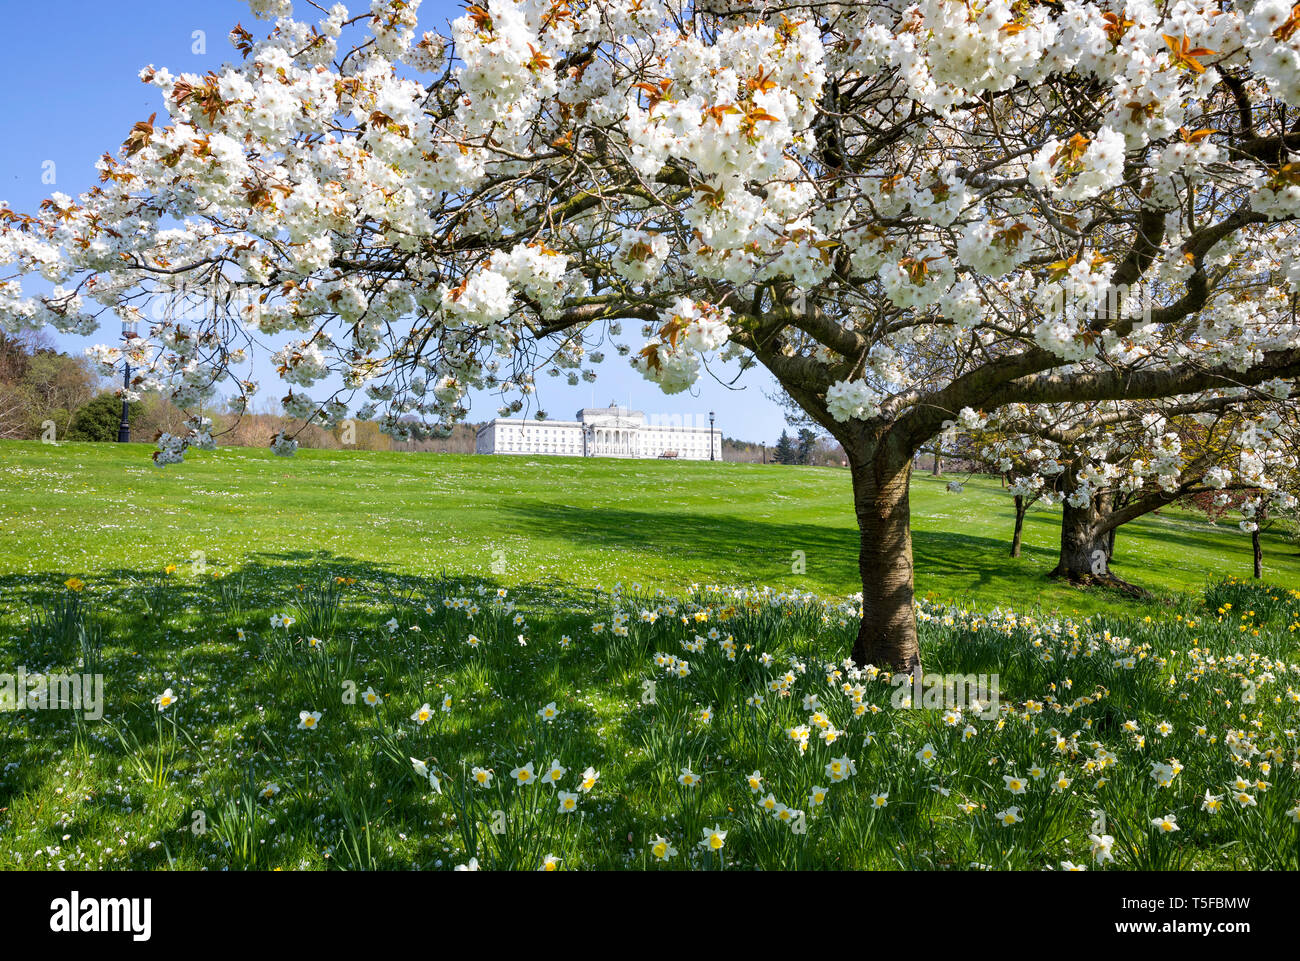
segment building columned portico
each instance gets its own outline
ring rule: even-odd
[[[476,437],[476,452],[482,454],[519,454],[587,457],[651,458],[694,460],[721,459],[721,432],[706,426],[692,426],[685,423],[690,417],[668,417],[669,424],[648,423],[645,413],[612,404],[607,408],[586,408],[578,411],[574,421],[527,420],[497,418],[480,428]]]

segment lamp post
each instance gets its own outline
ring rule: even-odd
[[[709,411],[710,431],[710,459],[711,461],[715,460],[714,435],[714,419],[715,415],[713,411]]]
[[[129,353],[124,348],[123,355],[124,370],[123,377],[123,394],[122,413],[117,440],[120,444],[130,442],[129,407],[127,393],[129,389],[130,375]],[[135,324],[134,320],[122,320],[122,331],[124,347],[129,349],[131,339],[136,336]]]

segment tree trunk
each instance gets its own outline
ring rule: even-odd
[[[909,484],[912,465],[911,453],[887,437],[867,454],[849,452],[855,509],[860,531],[860,571],[863,587],[863,616],[851,657],[860,667],[869,664],[894,671],[920,673],[920,658],[913,601],[913,561],[910,528]]]
[[[933,455],[932,460],[932,466],[931,475],[937,477],[942,475],[942,458],[939,452],[936,450]]]
[[[1107,549],[1107,559],[1108,563],[1113,561],[1116,535],[1118,528],[1112,528],[1108,534]]]
[[[1263,573],[1263,560],[1261,534],[1262,528],[1268,522],[1269,504],[1265,503],[1257,512],[1255,519],[1255,528],[1252,532],[1253,572],[1254,579],[1262,579]]]
[[[1015,505],[1015,523],[1012,543],[1010,553],[1010,557],[1017,558],[1021,556],[1022,529],[1028,506],[1027,500],[1024,495],[1016,495],[1014,499]]]
[[[1143,596],[1145,591],[1115,576],[1109,569],[1109,558],[1112,547],[1111,530],[1106,528],[1105,523],[1110,511],[1109,495],[1102,494],[1093,497],[1087,507],[1073,507],[1067,500],[1063,505],[1060,554],[1057,566],[1050,572],[1049,577],[1064,579],[1077,586],[1103,586],[1115,588],[1133,596]]]

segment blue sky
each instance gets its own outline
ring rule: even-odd
[[[0,200],[19,212],[35,212],[41,200],[56,190],[75,196],[96,183],[95,161],[107,151],[116,152],[132,125],[162,108],[156,90],[137,79],[144,65],[165,66],[173,72],[202,72],[237,58],[226,37],[237,22],[257,35],[269,28],[237,0],[203,0],[199,3],[170,0],[127,0],[123,3],[105,3],[101,0],[59,0],[53,3],[9,4],[6,10],[7,51],[0,63]],[[628,367],[626,360],[612,356],[600,369],[597,383],[572,388],[539,374],[539,401],[553,418],[569,418],[577,408],[616,400],[655,415],[694,417],[717,411],[717,425],[726,435],[754,441],[773,441],[786,426],[781,408],[766,398],[775,385],[765,370],[750,371],[732,390],[704,375],[692,393],[667,396]],[[421,7],[421,28],[439,30],[460,6],[448,0],[425,0]],[[107,326],[90,338],[56,335],[60,348],[77,353],[90,344],[113,341],[118,331]],[[278,396],[279,383],[263,360],[254,368],[265,386],[264,396]],[[475,397],[471,420],[495,416],[496,403],[489,397]],[[29,291],[42,290],[38,277],[23,282]],[[359,13],[364,3],[352,2],[348,9]],[[624,339],[638,348],[636,336]]]

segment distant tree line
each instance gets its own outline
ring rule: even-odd
[[[783,431],[772,450],[771,462],[778,464],[808,466],[844,466],[844,453],[839,444],[828,438],[820,436],[811,428],[803,427],[792,437],[788,431]]]

